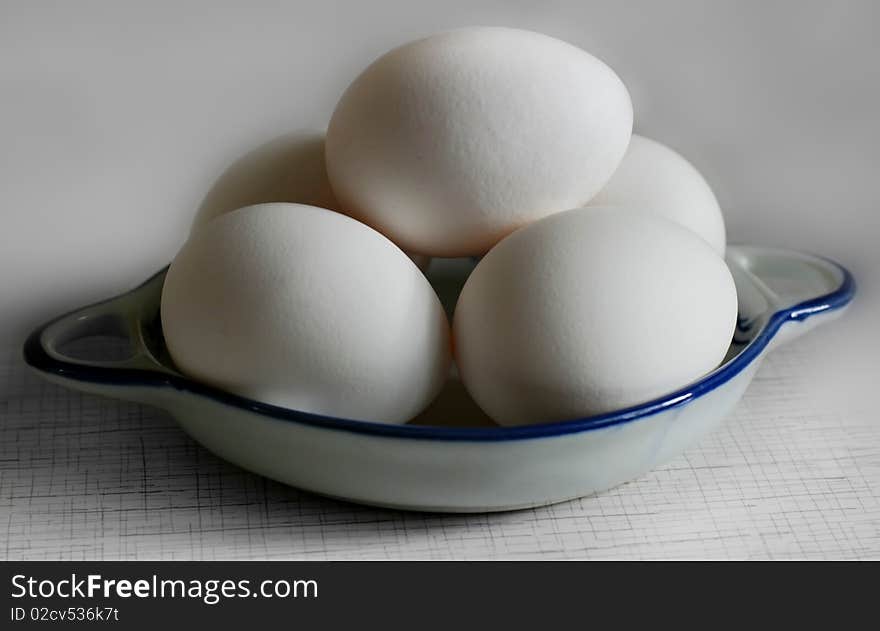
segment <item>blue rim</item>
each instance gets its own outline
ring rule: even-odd
[[[763,351],[784,323],[791,321],[800,321],[817,314],[845,307],[854,298],[855,282],[849,270],[833,261],[824,258],[842,273],[843,281],[835,291],[774,313],[759,334],[734,358],[697,382],[657,399],[615,412],[571,420],[515,427],[473,428],[452,428],[429,426],[395,425],[317,415],[259,402],[214,388],[179,375],[141,369],[89,366],[58,360],[47,353],[41,341],[43,332],[50,326],[72,314],[61,316],[36,329],[25,342],[23,352],[24,360],[36,370],[78,381],[110,385],[168,387],[202,396],[218,402],[279,420],[300,423],[311,426],[371,435],[409,439],[459,441],[506,441],[550,437],[595,430],[629,422],[681,406],[716,389],[737,375]],[[138,289],[148,284],[166,270],[162,270],[140,285]]]

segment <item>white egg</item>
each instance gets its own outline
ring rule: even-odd
[[[633,134],[627,151],[620,165],[604,188],[590,202],[589,206],[629,206],[643,208],[673,221],[693,231],[705,239],[720,255],[724,256],[726,241],[724,219],[716,197],[706,181],[693,165],[672,149],[656,141]]]
[[[721,363],[729,345],[737,317],[737,297],[733,279],[724,261],[704,240],[677,224],[649,213],[613,208],[589,208],[555,214],[513,233],[489,252],[476,267],[463,288],[454,313],[453,333],[456,359],[463,382],[480,407],[499,424],[512,425],[572,419],[619,409],[658,397],[701,377]]]
[[[440,390],[449,371],[451,351],[448,321],[438,297],[416,265],[396,246],[379,233],[347,216],[306,205],[275,203],[248,207],[217,217],[193,233],[174,260],[165,278],[160,313],[166,344],[176,367],[192,378],[259,401],[319,414],[401,424],[420,413]]]
[[[398,47],[371,64],[348,88],[335,109],[327,131],[326,160],[331,185],[345,212],[375,227],[408,251],[445,257],[481,254],[514,229],[547,215],[586,204],[609,179],[624,155],[632,130],[632,104],[627,90],[616,74],[601,61],[575,46],[538,33],[506,28],[468,28],[442,33]]]
[[[301,131],[283,135],[252,149],[237,159],[224,170],[213,184],[200,205],[191,229],[196,230],[213,218],[246,206],[275,202],[289,202],[339,210],[338,203],[333,195],[327,175],[325,161],[325,134],[320,131]]]
[[[202,201],[192,224],[191,232],[199,229],[214,218],[242,207],[271,202],[290,202],[324,208],[338,212],[342,211],[330,187],[325,164],[325,134],[315,131],[286,134],[251,150],[229,165],[217,179]],[[407,253],[420,269],[426,270],[431,258],[420,254]]]

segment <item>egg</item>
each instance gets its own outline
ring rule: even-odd
[[[231,163],[214,182],[202,201],[190,230],[197,230],[213,218],[246,206],[274,202],[291,202],[336,210],[340,207],[332,192],[327,175],[325,161],[325,134],[321,131],[300,131],[282,135],[251,149]]]
[[[620,78],[602,61],[575,46],[541,34],[516,29],[487,27],[459,29],[438,34],[398,47],[376,60],[349,86],[338,103],[328,126],[325,157],[331,186],[345,212],[373,226],[410,252],[447,257],[482,254],[513,230],[549,214],[584,205],[605,185],[622,159],[631,135],[633,114],[630,97]]]
[[[284,134],[255,148],[243,155],[226,168],[213,184],[201,203],[191,226],[191,232],[199,229],[214,218],[242,207],[271,202],[291,202],[319,207],[341,212],[340,206],[331,190],[325,166],[325,133],[317,131]],[[406,253],[421,270],[426,270],[431,259],[427,256],[410,252]]]
[[[603,207],[571,210],[539,220],[505,238],[480,261],[463,287],[454,312],[453,335],[456,359],[463,383],[481,408],[500,425],[516,425],[572,419],[625,408],[665,394],[705,375],[723,360],[732,337],[737,315],[737,296],[732,276],[724,261],[703,238],[669,220],[645,211]]]
[[[378,232],[342,214],[306,205],[275,203],[251,206],[218,216],[193,233],[175,258],[167,273],[161,297],[161,319],[166,344],[175,366],[190,378],[266,403],[324,415],[402,424],[424,410],[440,390],[449,371],[451,354],[449,324],[439,300],[423,274],[401,250]]]
[[[724,256],[726,240],[724,219],[718,202],[711,188],[696,168],[682,156],[666,145],[633,133],[628,149],[620,165],[604,188],[591,201],[589,206],[637,206],[658,214],[691,230],[706,240],[720,255]]]

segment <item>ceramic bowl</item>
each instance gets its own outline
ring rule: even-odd
[[[663,397],[611,413],[547,424],[513,427],[482,426],[464,427],[454,417],[441,426],[383,424],[316,415],[246,399],[189,379],[175,370],[163,345],[159,308],[164,269],[131,292],[60,317],[34,331],[24,345],[25,361],[49,380],[80,390],[158,406],[170,412],[188,434],[215,454],[244,468],[288,484],[320,494],[371,505],[429,511],[464,512],[499,511],[543,505],[592,494],[633,479],[677,455],[721,423],[742,396],[765,355],[777,346],[840,314],[852,298],[856,287],[849,272],[834,262],[804,253],[755,247],[730,246],[726,257],[737,286],[739,305],[738,327],[723,364],[705,377]],[[79,339],[108,334],[124,340],[125,357],[102,361],[77,359],[64,351]],[[473,262],[434,260],[428,273],[449,305]]]

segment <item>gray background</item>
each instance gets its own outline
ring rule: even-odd
[[[880,2],[607,2],[575,0],[551,2],[496,1],[392,2],[13,2],[1,0],[0,13],[0,346],[13,363],[25,331],[53,314],[132,287],[172,259],[204,194],[222,170],[253,148],[286,133],[323,129],[342,89],[371,59],[401,42],[442,29],[472,24],[516,26],[544,32],[581,46],[608,62],[627,83],[634,101],[637,131],[677,148],[705,174],[724,208],[730,241],[800,248],[838,259],[854,271],[861,293],[844,319],[810,334],[808,344],[765,371],[764,387],[785,423],[785,406],[823,410],[842,445],[865,444],[873,455],[862,479],[878,481],[876,387],[880,380],[877,322],[880,302],[880,220],[877,207],[880,151]],[[9,365],[7,381],[39,398],[47,395],[15,365]],[[0,403],[27,412],[30,399],[7,395]],[[53,389],[54,410],[72,410]],[[846,423],[853,418],[867,429],[857,437]],[[752,409],[749,417],[758,424],[765,412]],[[110,405],[78,398],[77,406]]]

